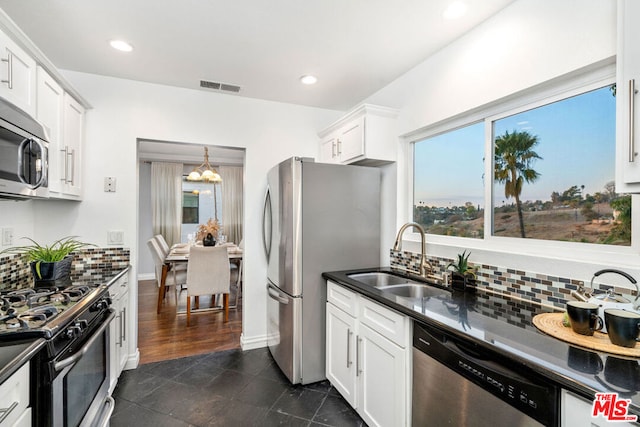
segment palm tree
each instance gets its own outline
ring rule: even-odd
[[[520,197],[524,181],[531,184],[541,175],[531,167],[536,159],[542,159],[533,149],[539,142],[538,137],[530,134],[524,130],[520,132],[515,130],[511,133],[508,131],[495,139],[494,164],[494,170],[495,180],[505,184],[505,198],[515,197],[521,232],[521,237],[525,239],[525,231]]]

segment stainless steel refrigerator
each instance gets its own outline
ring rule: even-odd
[[[271,354],[291,383],[307,384],[325,379],[325,320],[326,284],[321,274],[326,271],[357,268],[377,267],[380,263],[380,169],[366,167],[316,163],[311,159],[291,158],[270,169],[263,218],[263,241],[268,263],[268,307],[268,344]]]

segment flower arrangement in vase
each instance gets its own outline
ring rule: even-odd
[[[199,225],[198,230],[196,236],[196,240],[202,240],[204,246],[214,246],[216,241],[215,239],[220,229],[220,226],[217,219],[216,220],[210,219],[204,224]]]

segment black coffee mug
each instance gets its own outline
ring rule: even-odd
[[[605,317],[605,322],[610,341],[616,345],[626,347],[633,348],[640,339],[638,338],[640,334],[640,314],[633,312],[617,309],[604,309]]]
[[[604,366],[602,360],[598,354],[594,352],[580,349],[569,345],[568,356],[568,366],[584,373],[593,374],[597,374],[601,372]]]
[[[621,387],[627,391],[636,391],[640,390],[640,365],[638,364],[638,360],[624,359],[612,356],[607,356],[604,371],[604,375],[605,379],[609,384]]]
[[[603,321],[598,315],[598,305],[590,303],[578,301],[569,301],[566,306],[567,311],[573,331],[579,334],[584,335],[592,336],[596,330],[601,330],[604,325]]]

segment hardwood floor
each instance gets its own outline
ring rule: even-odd
[[[240,348],[240,337],[242,330],[242,297],[238,304],[238,309],[229,309],[229,323],[223,323],[223,311],[191,314],[191,327],[186,327],[186,314],[177,314],[177,307],[175,295],[172,288],[168,293],[160,314],[156,313],[157,295],[158,289],[154,280],[138,281],[138,345],[140,353],[140,364],[144,364],[225,350]],[[186,301],[184,290],[179,297]],[[231,299],[232,303],[234,299],[233,293]]]

